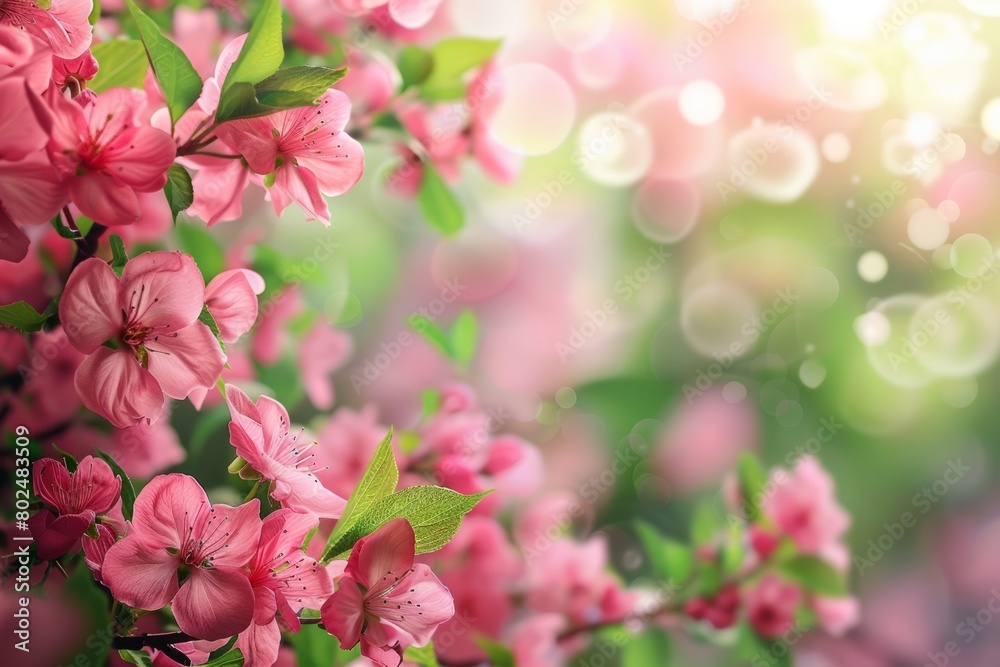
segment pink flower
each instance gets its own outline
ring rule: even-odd
[[[362,15],[375,9],[387,6],[389,17],[395,22],[407,29],[414,29],[422,27],[430,21],[442,0],[335,0],[339,9],[345,13],[353,16]]]
[[[565,630],[567,625],[565,617],[558,613],[532,615],[516,627],[510,640],[510,644],[515,664],[519,667],[547,667],[564,663],[567,658],[566,651],[559,647],[559,634]]]
[[[48,43],[56,55],[69,60],[80,55],[90,47],[92,38],[89,17],[93,7],[92,0],[52,0],[47,11],[31,0],[0,0],[0,24],[20,28]]]
[[[140,492],[136,500],[131,533],[109,549],[103,563],[102,577],[116,599],[132,607],[145,610],[157,610],[169,603],[178,625],[183,632],[200,639],[215,640],[238,634],[248,627],[254,616],[254,592],[244,567],[256,553],[261,530],[257,499],[236,508],[221,504],[212,505],[204,491],[194,479],[186,475],[171,474],[156,477]],[[178,570],[183,568],[188,574],[181,584],[178,578]]]
[[[33,478],[35,491],[55,513],[47,509],[40,510],[30,520],[31,531],[37,543],[38,557],[43,560],[53,560],[63,555],[73,548],[99,515],[108,512],[120,497],[121,479],[114,475],[109,465],[105,461],[88,456],[79,462],[76,470],[71,474],[63,462],[48,458],[36,461],[33,467]]]
[[[327,571],[313,559],[306,556],[301,547],[308,533],[317,526],[318,518],[313,515],[282,509],[271,514],[263,521],[258,549],[250,563],[250,579],[254,595],[254,615],[252,623],[240,635],[236,644],[246,657],[245,667],[271,667],[277,660],[280,641],[280,626],[297,633],[300,626],[296,613],[303,608],[318,609],[332,592],[332,583]]]
[[[344,93],[331,88],[319,99],[317,105],[284,111],[258,118],[231,121],[224,126],[225,136],[244,157],[255,173],[267,176],[269,194],[278,215],[293,201],[301,206],[309,219],[315,219],[329,225],[330,215],[325,197],[343,194],[361,178],[364,166],[362,146],[343,131],[350,117],[350,101]]]
[[[821,554],[836,543],[850,526],[850,517],[839,505],[836,500],[833,481],[815,458],[808,456],[800,459],[794,469],[789,473],[779,470],[772,475],[772,482],[775,486],[775,491],[766,497],[763,504],[763,511],[804,553]]]
[[[820,626],[829,634],[838,637],[842,636],[859,622],[860,616],[860,606],[857,599],[853,597],[831,598],[817,597],[812,600],[811,605],[817,616]]]
[[[521,163],[520,157],[499,143],[492,135],[489,129],[489,122],[496,113],[500,105],[502,97],[502,81],[494,61],[489,61],[469,84],[467,96],[467,103],[472,115],[470,129],[472,153],[488,177],[499,183],[508,184],[515,180]]]
[[[328,410],[333,407],[335,397],[333,384],[329,375],[343,366],[353,352],[353,342],[349,335],[339,329],[333,327],[320,318],[301,342],[298,355],[299,369],[306,394],[313,405],[319,410]]]
[[[82,546],[85,556],[85,562],[92,571],[96,581],[102,582],[102,569],[104,560],[109,549],[114,545],[118,538],[117,532],[110,526],[102,523],[96,526],[98,537],[83,536]]]
[[[258,295],[264,291],[265,286],[263,278],[255,272],[244,269],[235,269],[221,273],[210,281],[205,290],[205,303],[219,328],[220,336],[225,343],[234,343],[244,334],[248,332],[256,320],[258,311]]]
[[[138,92],[116,88],[100,94],[93,103],[84,107],[53,89],[46,97],[53,113],[53,129],[48,148],[50,158],[67,183],[70,198],[83,214],[104,225],[124,225],[140,220],[142,212],[137,193],[161,190],[167,181],[166,172],[175,159],[175,144],[168,134],[151,126],[140,124]]]
[[[59,305],[60,318],[72,345],[88,356],[76,371],[75,384],[84,405],[120,428],[132,426],[144,419],[150,422],[160,414],[164,395],[183,400],[195,387],[210,387],[215,383],[225,363],[225,357],[210,329],[198,320],[204,301],[204,280],[191,256],[175,252],[146,252],[130,260],[119,279],[109,265],[97,258],[86,259],[71,274]]]
[[[258,475],[271,482],[271,497],[286,507],[299,511],[308,511],[324,518],[339,518],[346,504],[345,500],[324,487],[314,473],[315,463],[314,454],[309,451],[315,442],[299,441],[300,434],[290,435],[290,422],[287,411],[280,403],[266,396],[260,397],[255,405],[243,391],[234,386],[226,384],[225,391],[232,419],[229,427],[231,443],[250,469],[241,474]]]
[[[77,92],[79,92],[79,84],[89,81],[95,77],[99,69],[99,65],[90,50],[86,50],[80,55],[71,59],[65,59],[57,56],[53,56],[53,82],[61,88],[77,84]]]
[[[361,642],[362,654],[383,667],[399,667],[403,651],[411,645],[423,646],[428,643],[438,626],[453,616],[454,608],[452,597],[426,564],[414,564],[415,537],[411,526],[403,519],[394,519],[374,533],[359,540],[354,546],[337,590],[322,607],[322,618],[327,630],[339,638],[341,647],[347,649]]]
[[[318,445],[315,450],[321,467],[316,473],[325,487],[347,498],[361,478],[379,443],[389,429],[379,423],[376,406],[369,404],[357,411],[347,407],[337,409],[318,434]]]
[[[778,637],[792,627],[796,611],[803,597],[799,588],[783,581],[773,574],[766,574],[747,594],[746,601],[748,620],[753,629],[760,635],[766,638]]]

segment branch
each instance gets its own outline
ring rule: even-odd
[[[156,648],[162,650],[174,644],[198,640],[183,632],[174,632],[154,634],[147,634],[132,636],[115,636],[112,640],[112,647],[116,649],[135,650],[140,650],[144,647]]]
[[[70,270],[71,274],[76,267],[85,260],[95,255],[99,246],[99,242],[101,237],[107,228],[105,226],[95,222],[84,238],[75,240],[77,247],[77,252]]]

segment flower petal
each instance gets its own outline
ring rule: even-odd
[[[178,589],[177,569],[180,562],[178,555],[170,553],[161,546],[145,542],[140,535],[133,534],[124,538],[112,546],[106,554],[102,568],[102,578],[116,599],[132,607],[151,611],[160,609],[171,601]]]
[[[152,421],[160,414],[163,403],[163,393],[155,378],[137,362],[129,350],[113,350],[101,347],[86,357],[77,369],[74,383],[83,405],[102,416],[118,428],[127,428],[135,425],[144,419]]]
[[[415,537],[413,529],[404,518],[391,520],[373,533],[363,538],[356,543],[349,558],[346,570],[347,575],[354,578],[369,589],[369,596],[376,595],[393,585],[409,571],[413,565],[415,546]]]
[[[75,348],[86,354],[90,354],[105,342],[118,336],[121,331],[121,316],[117,308],[118,279],[113,270],[107,263],[97,258],[91,258],[80,263],[70,275],[59,303],[59,315],[68,339]]]
[[[258,312],[258,302],[257,295],[263,291],[263,279],[255,272],[241,269],[222,272],[211,280],[205,290],[205,302],[219,329],[222,340],[227,343],[233,343],[250,330],[256,320]]]
[[[192,256],[178,252],[159,251],[143,253],[129,260],[122,272],[119,291],[119,302],[122,309],[126,310],[129,322],[138,322],[161,333],[174,332],[189,326],[199,318],[204,302],[204,280]]]
[[[215,385],[225,365],[226,357],[214,335],[208,327],[200,322],[147,342],[146,347],[149,352],[148,365],[149,371],[156,379],[165,394],[175,399],[184,399],[195,389],[201,387],[209,388]]]
[[[338,589],[324,604],[321,610],[322,619],[327,631],[339,638],[341,648],[349,649],[356,645],[360,638],[364,619],[363,598],[361,590],[356,582],[351,577],[344,577],[340,582]]]
[[[244,571],[235,567],[223,566],[214,568],[194,567],[175,595],[171,607],[178,625],[182,631],[196,638],[210,640],[221,639],[235,635],[246,629],[252,623],[254,600],[253,592],[249,579]]]
[[[179,549],[190,534],[190,530],[197,518],[209,505],[209,499],[199,483],[191,476],[180,474],[169,474],[155,476],[142,490],[136,498],[132,523],[132,535],[137,535],[149,543]]]
[[[280,630],[277,622],[273,620],[265,624],[252,623],[239,635],[235,647],[241,650],[245,658],[243,667],[271,667],[277,662],[281,637]]]

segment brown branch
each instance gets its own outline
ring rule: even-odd
[[[70,274],[81,262],[95,255],[98,249],[101,236],[107,229],[105,226],[95,222],[84,238],[75,240],[77,247],[77,252],[70,270]]]

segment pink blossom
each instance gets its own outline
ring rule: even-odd
[[[251,624],[254,611],[254,592],[244,567],[256,552],[261,531],[257,499],[236,508],[221,504],[212,505],[200,485],[188,475],[171,474],[156,477],[140,492],[136,500],[131,533],[109,549],[103,563],[102,577],[116,599],[138,609],[157,610],[169,603],[180,630],[200,639],[217,640],[242,632]],[[178,577],[180,567],[188,572],[181,584]]]
[[[96,581],[102,582],[102,569],[104,560],[109,549],[114,545],[118,538],[117,532],[111,526],[101,523],[96,526],[98,535],[96,538],[84,535],[82,545],[85,556],[85,562],[92,571]]]
[[[50,158],[65,180],[70,198],[83,214],[104,225],[124,225],[140,220],[142,212],[137,193],[161,190],[167,181],[166,172],[175,159],[175,144],[167,133],[141,122],[136,91],[117,88],[101,93],[93,103],[83,106],[64,97],[55,89],[46,96],[52,110],[53,127],[48,149]]]
[[[52,78],[53,60],[52,50],[46,42],[33,36],[26,31],[0,22],[0,79],[7,78],[24,79],[33,92],[40,95],[49,87]]]
[[[288,413],[280,403],[266,396],[260,397],[255,405],[243,391],[232,385],[226,385],[225,392],[232,419],[229,427],[231,443],[249,467],[243,474],[249,477],[257,475],[272,483],[271,497],[286,507],[299,511],[308,511],[324,518],[339,518],[346,504],[345,500],[322,485],[314,472],[316,466],[314,454],[310,451],[315,443],[299,439],[303,432],[291,435]]]
[[[59,306],[60,317],[72,345],[88,356],[76,371],[75,384],[84,405],[120,428],[132,426],[143,420],[152,421],[160,414],[164,395],[183,400],[195,387],[210,387],[215,383],[225,363],[225,357],[210,329],[198,320],[204,301],[204,280],[191,257],[175,251],[145,253],[129,260],[119,280],[109,265],[97,258],[86,259],[71,274]]]
[[[357,411],[346,407],[338,409],[318,433],[318,446],[314,449],[320,466],[316,473],[323,485],[342,496],[348,497],[361,478],[378,445],[389,429],[378,421],[377,407],[370,404]]]
[[[93,7],[92,0],[52,0],[47,11],[31,0],[3,0],[0,6],[0,25],[6,25],[21,29],[47,42],[57,56],[69,59],[77,57],[90,47],[92,38],[89,17]]]
[[[817,616],[820,625],[826,633],[838,637],[842,636],[859,622],[860,616],[860,608],[859,601],[853,597],[832,598],[822,597],[817,597],[812,600],[811,605]]]
[[[257,360],[266,365],[271,365],[278,361],[288,339],[287,324],[304,311],[304,304],[300,287],[296,283],[285,287],[269,299],[254,330],[252,345],[252,351]]]
[[[97,61],[89,49],[73,59],[65,59],[57,56],[53,56],[53,82],[61,88],[73,85],[77,86],[77,93],[81,84],[94,78],[99,70],[99,66]]]
[[[347,649],[361,642],[362,654],[383,667],[399,667],[403,651],[410,646],[423,646],[428,643],[438,626],[453,616],[454,608],[452,597],[426,564],[414,564],[415,538],[412,528],[404,519],[394,519],[374,533],[361,539],[354,545],[344,573],[335,592],[322,607],[322,617],[327,630],[339,638],[341,647]]]
[[[120,497],[121,479],[115,475],[105,461],[88,456],[79,462],[77,469],[71,474],[63,462],[48,458],[36,461],[33,467],[33,479],[35,490],[50,509],[42,509],[33,516],[30,522],[32,533],[36,541],[39,559],[52,560],[61,556],[75,546],[85,532],[94,522],[97,516],[108,512]]]
[[[220,336],[225,343],[234,343],[244,334],[248,332],[256,320],[258,311],[258,297],[264,290],[265,286],[263,278],[255,272],[244,269],[235,269],[221,273],[210,281],[205,290],[205,303],[219,328]]]
[[[336,5],[340,10],[349,15],[356,16],[362,15],[379,8],[386,8],[392,20],[407,29],[416,29],[424,26],[431,20],[442,0],[335,0]]]
[[[320,319],[313,326],[300,344],[298,357],[303,386],[310,401],[318,410],[328,410],[333,407],[335,397],[333,384],[329,376],[344,365],[353,352],[353,342],[349,335]]]
[[[509,642],[514,658],[515,664],[519,667],[547,667],[564,663],[567,657],[566,651],[560,648],[558,637],[566,628],[567,624],[565,617],[555,613],[533,615],[517,625]]]
[[[802,599],[802,594],[799,588],[783,581],[773,574],[767,574],[746,594],[747,615],[750,624],[759,635],[768,638],[778,637],[793,625],[795,614]]]
[[[766,497],[763,504],[763,511],[804,553],[821,554],[836,543],[850,526],[850,517],[839,505],[836,500],[833,480],[814,457],[807,456],[800,459],[792,472],[776,471],[772,477],[775,491]]]
[[[469,84],[467,96],[467,105],[471,112],[470,130],[472,153],[486,174],[496,182],[504,184],[512,183],[516,178],[521,162],[521,158],[501,144],[493,137],[489,129],[489,122],[496,113],[502,100],[502,81],[494,61],[489,61]]]
[[[350,101],[344,93],[332,88],[319,98],[317,105],[284,111],[258,118],[231,121],[224,126],[227,138],[243,156],[253,171],[265,176],[269,194],[278,215],[293,201],[303,208],[309,218],[330,224],[330,214],[324,195],[333,196],[343,194],[357,183],[364,169],[363,150],[360,144],[343,131],[350,117]]]
[[[263,521],[259,546],[249,565],[251,583],[254,595],[254,608],[253,621],[240,635],[236,644],[246,657],[245,667],[271,667],[277,660],[280,641],[280,626],[295,632],[299,630],[297,612],[303,608],[318,609],[333,591],[330,576],[315,560],[306,556],[301,547],[307,535],[319,522],[314,515],[282,509],[271,514]]]

